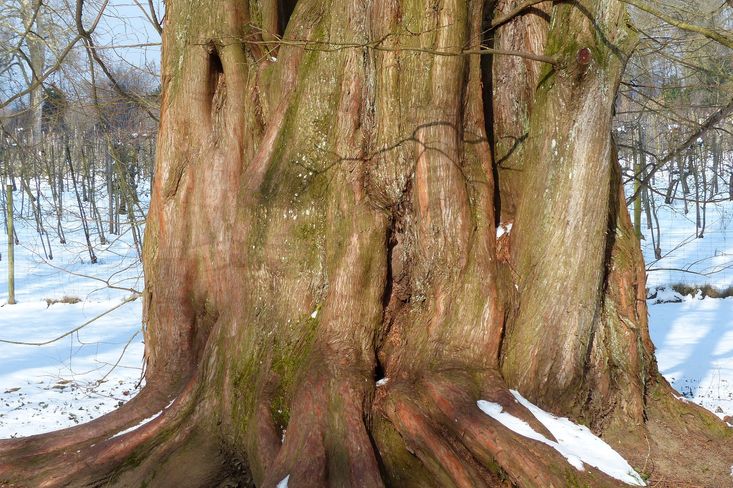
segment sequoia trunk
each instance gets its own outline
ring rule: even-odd
[[[85,426],[35,438],[0,442],[0,481],[38,486],[116,484],[122,486],[215,486],[229,483],[273,487],[286,477],[291,486],[612,486],[619,483],[591,467],[579,472],[548,446],[513,433],[477,409],[477,399],[493,400],[543,433],[545,428],[508,393],[514,387],[540,406],[590,425],[642,471],[651,458],[656,480],[729,480],[730,434],[712,415],[678,400],[656,370],[646,319],[644,262],[625,206],[611,133],[613,100],[633,40],[617,0],[542,2],[508,21],[501,17],[516,10],[513,2],[389,0],[214,1],[172,0],[167,5],[163,65],[163,96],[157,169],[144,246],[147,387],[121,410]],[[703,451],[714,438],[720,453],[679,465],[674,443],[656,443],[655,435],[687,429],[688,451]],[[114,434],[161,410],[153,420],[122,436]]]

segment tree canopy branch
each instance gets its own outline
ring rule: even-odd
[[[647,186],[656,172],[667,163],[675,159],[690,147],[701,137],[718,123],[726,118],[733,113],[733,98],[731,98],[726,105],[722,107],[710,116],[680,145],[671,151],[665,156],[657,161],[653,168],[645,177],[640,180],[639,188],[632,196],[627,199],[627,204],[634,200],[643,187]]]
[[[491,25],[490,24],[491,29],[495,29],[508,22],[522,13],[526,10],[537,4],[555,0],[527,0],[510,11],[504,15],[498,17],[492,20]]]
[[[642,0],[619,0],[622,2],[633,6],[660,19],[661,20],[673,26],[686,31],[700,34],[709,39],[729,48],[733,49],[733,36],[724,34],[713,29],[707,28],[694,24],[678,20],[663,12],[654,8]]]

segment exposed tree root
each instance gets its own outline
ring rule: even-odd
[[[316,367],[305,376],[294,399],[283,445],[252,454],[265,470],[253,480],[244,468],[238,469],[232,454],[242,447],[226,446],[221,436],[205,427],[206,405],[197,402],[199,382],[192,380],[172,403],[162,393],[147,389],[121,409],[87,425],[41,436],[0,442],[0,487],[106,486],[173,486],[188,487],[225,486],[226,479],[273,488],[286,477],[292,487],[351,486],[440,486],[471,487],[486,486],[563,487],[575,484],[598,487],[622,484],[591,467],[579,472],[558,453],[544,444],[518,435],[480,411],[476,402],[481,399],[500,404],[505,411],[531,425],[533,429],[549,439],[554,438],[534,416],[516,401],[495,371],[467,372],[465,368],[425,373],[411,380],[395,380],[378,389],[372,403],[374,383],[370,374],[342,368]],[[650,486],[672,487],[683,486],[720,487],[730,483],[730,467],[733,451],[731,430],[708,411],[679,399],[662,379],[650,392],[646,427],[607,431],[603,437],[650,480]],[[160,412],[158,416],[126,434],[118,433]],[[413,478],[406,478],[399,470],[412,463]],[[271,414],[260,410],[256,416]],[[264,421],[257,425],[273,425]]]
[[[0,441],[0,486],[46,487],[67,486],[98,486],[116,483],[120,474],[143,463],[153,466],[181,446],[193,431],[196,423],[188,421],[192,415],[198,382],[193,379],[176,395],[167,394],[151,386],[146,387],[133,399],[122,407],[109,414],[83,425],[55,432],[25,438]],[[136,476],[147,472],[141,469]]]
[[[273,487],[288,475],[290,486],[304,487],[343,486],[378,487],[383,486],[375,453],[365,423],[365,401],[373,384],[370,375],[348,374],[330,375],[319,372],[304,381],[295,399],[283,446],[261,486]]]
[[[425,2],[308,0],[266,3],[260,26],[252,2],[224,0],[204,9],[197,2],[170,2],[165,33],[162,120],[158,170],[146,238],[146,355],[149,381],[179,381],[197,370],[185,387],[148,387],[123,408],[86,425],[28,439],[0,441],[0,487],[92,486],[215,487],[229,483],[275,488],[286,477],[291,487],[342,487],[618,486],[622,483],[588,466],[580,472],[549,446],[515,433],[478,409],[478,399],[496,403],[550,440],[553,435],[511,395],[507,383],[556,414],[581,416],[636,467],[662,486],[727,486],[733,457],[730,430],[711,414],[677,399],[655,370],[645,316],[643,263],[630,227],[622,195],[604,186],[616,165],[609,139],[613,96],[623,63],[605,41],[624,39],[625,16],[616,1],[547,2],[543,15],[516,26],[528,40],[496,45],[541,53],[550,45],[561,62],[554,68],[526,65],[528,86],[513,78],[481,79],[479,56],[434,55],[480,43],[482,10],[491,2],[450,0]],[[495,99],[498,131],[490,136],[481,101],[483,82],[508,91]],[[523,171],[494,187],[489,138],[500,141],[495,153]],[[496,212],[516,222],[498,257],[494,242]],[[282,44],[267,57],[268,29],[289,39],[314,39],[310,46]],[[578,66],[575,60],[581,41],[608,65]],[[376,355],[391,380],[375,390]],[[508,264],[506,273],[495,273],[497,257]],[[597,36],[601,23],[616,38]]]
[[[392,385],[379,408],[388,417],[402,437],[409,451],[414,454],[437,481],[436,486],[450,486],[463,487],[511,485],[533,487],[563,487],[572,482],[588,483],[592,486],[616,486],[618,482],[589,467],[583,472],[578,471],[553,449],[541,443],[516,434],[479,410],[476,401],[481,399],[501,404],[504,410],[525,421],[549,439],[554,439],[529,411],[517,402],[494,372],[482,372],[478,381],[467,376],[464,371],[433,373],[412,384],[402,383]]]

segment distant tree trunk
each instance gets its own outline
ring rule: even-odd
[[[491,24],[516,6],[500,0],[493,11],[481,1],[322,0],[197,2],[168,1],[164,35],[163,94],[158,161],[144,245],[147,386],[140,395],[114,413],[83,426],[42,437],[0,442],[0,478],[14,483],[140,486],[275,486],[287,477],[290,486],[617,486],[619,482],[588,466],[579,472],[549,446],[515,434],[477,409],[477,399],[491,400],[540,431],[539,422],[508,393],[511,387],[546,409],[588,424],[641,470],[646,466],[653,480],[720,484],[730,482],[731,433],[713,414],[678,399],[657,371],[647,325],[644,263],[624,199],[611,129],[614,98],[633,38],[621,3],[615,0],[542,3],[495,29]],[[478,49],[491,38],[494,48],[550,57],[553,63],[499,55],[482,61]],[[153,415],[155,419],[117,438],[114,434]],[[496,222],[514,226],[496,241]]]
[[[28,32],[27,38],[28,53],[26,58],[30,71],[29,81],[31,85],[39,80],[45,67],[46,47],[47,40],[43,39],[45,15],[43,4],[41,0],[21,0],[21,14],[24,29]],[[43,120],[43,102],[45,95],[43,86],[39,84],[30,92],[30,107],[31,121],[30,128],[32,145],[38,145],[42,142]]]
[[[637,238],[641,239],[641,225],[642,203],[642,191],[641,187],[642,169],[641,156],[640,152],[635,147],[633,150],[633,158],[634,164],[633,168],[634,174],[634,195],[636,195],[633,202],[633,213],[634,217],[633,222],[634,230]]]
[[[79,215],[81,221],[87,247],[87,251],[89,255],[91,264],[97,264],[97,258],[91,238],[91,234],[89,228],[89,223],[86,217],[86,214],[80,193],[78,187],[76,174],[71,155],[68,139],[64,139],[64,156],[68,167],[71,180],[79,211]]]
[[[698,234],[698,238],[703,238],[706,227],[706,215],[708,196],[707,167],[707,161],[705,152],[702,147],[700,157],[702,194],[698,209],[700,222]]]
[[[657,260],[662,258],[660,241],[661,237],[661,232],[655,200],[650,194],[650,189],[646,186],[642,192],[642,201],[644,206],[648,229],[654,251],[654,255]]]
[[[15,246],[14,237],[13,206],[13,185],[9,183],[5,185],[5,204],[6,208],[3,209],[6,214],[7,252],[7,281],[8,285],[7,294],[7,304],[12,305],[16,304],[15,295],[15,290],[14,247]]]
[[[720,139],[720,134],[716,131],[713,132],[712,147],[712,159],[713,157],[712,168],[713,176],[711,188],[711,195],[713,198],[717,196],[719,192],[719,179],[722,178],[722,145]]]
[[[56,137],[51,137],[49,148],[50,156],[45,160],[47,180],[51,191],[54,207],[54,211],[56,218],[56,230],[60,245],[66,243],[62,224],[63,212],[63,160],[63,156],[58,158],[60,164],[57,165],[56,148]]]
[[[116,188],[114,174],[114,162],[110,150],[110,144],[109,140],[107,150],[105,153],[105,172],[107,193],[108,207],[107,215],[108,231],[109,234],[114,235],[118,233],[115,227],[115,202]]]
[[[96,153],[92,144],[86,152],[82,145],[80,152],[82,163],[85,169],[85,175],[84,180],[87,181],[89,208],[90,215],[95,224],[97,234],[101,245],[106,245],[107,241],[105,234],[103,219],[97,205],[97,195],[95,182],[96,176],[96,166],[94,163],[94,156]]]
[[[690,193],[688,182],[688,177],[690,173],[686,163],[687,160],[685,155],[680,155],[678,159],[678,168],[680,175],[680,179],[682,187],[682,195],[684,206],[684,212],[686,215],[689,211],[689,207],[688,196]]]

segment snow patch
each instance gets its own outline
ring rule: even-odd
[[[504,224],[506,223],[501,223],[496,229],[496,235],[497,239],[501,238],[502,236],[506,234],[508,235],[511,231],[513,225],[512,223]]]
[[[286,477],[277,484],[276,488],[288,488],[288,482],[290,475],[287,475]]]
[[[384,386],[388,383],[389,380],[390,379],[385,377],[377,381],[376,384],[377,387],[381,387]]]
[[[602,440],[593,434],[587,427],[576,424],[567,418],[557,417],[541,409],[528,401],[515,390],[511,390],[516,400],[531,412],[552,434],[556,438],[557,442],[549,440],[543,435],[537,432],[526,422],[504,411],[501,405],[483,400],[477,402],[478,407],[485,413],[501,423],[511,430],[523,436],[543,443],[553,448],[564,457],[573,466],[580,471],[584,470],[584,463],[594,467],[614,478],[635,486],[646,486],[643,480],[627,461]]]
[[[161,410],[155,414],[143,420],[137,424],[129,428],[119,432],[108,439],[113,439],[124,435],[131,432],[156,419],[162,414],[164,410]]]
[[[485,413],[501,423],[508,428],[516,433],[528,438],[541,442],[557,450],[560,454],[564,456],[568,462],[580,471],[584,470],[583,461],[577,456],[568,452],[567,450],[563,449],[561,445],[548,439],[534,430],[528,423],[508,413],[503,411],[503,407],[499,404],[481,400],[477,402],[480,409]]]
[[[176,398],[174,398],[160,411],[152,416],[145,419],[140,422],[134,426],[119,432],[111,437],[109,438],[112,439],[121,436],[133,431],[150,422],[160,416],[164,411],[169,409],[171,405],[175,402]]]
[[[687,297],[680,294],[670,287],[661,287],[652,292],[648,297],[654,304],[665,303],[679,303],[685,301]]]
[[[318,312],[317,308],[316,310],[314,310],[310,316],[310,317],[314,319],[317,318]]]
[[[677,400],[684,402],[691,403],[689,399],[688,399],[683,396],[678,396],[673,394],[673,397]]]

